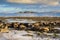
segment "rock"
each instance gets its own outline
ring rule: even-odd
[[[20,25],[20,29],[22,30],[26,29],[26,26],[24,25]]]
[[[1,29],[1,32],[9,32],[9,31],[8,27],[4,27],[6,28]]]

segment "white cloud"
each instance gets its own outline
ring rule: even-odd
[[[0,4],[0,13],[14,13],[22,11],[29,11],[42,12],[48,12],[55,11],[59,10],[59,9],[47,6],[48,5],[41,5],[37,7],[38,6],[35,7],[31,5],[32,6],[28,6],[21,8],[23,7],[14,7],[10,5],[2,4],[4,5]]]
[[[1,8],[3,6],[4,7],[9,5],[1,4],[0,5]]]
[[[9,2],[20,3],[36,3],[36,1],[34,0],[6,0]]]
[[[1,6],[3,7],[0,6],[0,13],[14,13],[20,11],[20,9],[19,8],[11,7],[5,7]]]
[[[7,0],[8,2],[17,3],[25,3],[30,4],[34,3],[43,4],[55,6],[60,4],[60,2],[59,4],[60,0]]]
[[[20,11],[20,9],[15,7],[11,7],[8,5],[4,4],[0,4],[0,13],[14,13]]]

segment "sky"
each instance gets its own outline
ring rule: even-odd
[[[60,0],[0,0],[0,16],[28,16],[26,17],[31,16],[47,16],[52,17],[52,16],[56,17],[54,16],[59,17],[60,17]],[[31,13],[33,14],[27,14],[29,13],[25,14],[19,14],[17,13],[21,11],[34,11],[39,13],[33,13],[35,14]]]

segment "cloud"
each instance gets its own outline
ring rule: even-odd
[[[59,4],[60,0],[7,0],[7,2],[18,3],[23,3],[32,4],[36,4],[34,3],[38,4],[42,4],[55,6],[60,4],[60,2]]]
[[[49,5],[55,6],[60,4],[59,1],[60,0],[41,0],[37,2],[39,3]]]
[[[0,4],[0,13],[16,13],[22,11],[29,11],[42,12],[46,12],[57,11],[58,10],[59,12],[60,8],[60,7],[57,6],[55,7],[44,5],[39,5],[41,6],[35,5],[37,6],[33,5],[26,5],[22,6],[24,5],[17,7],[16,8],[17,4],[16,6],[12,5],[4,4]]]
[[[59,2],[50,2],[46,4],[50,5],[55,6],[59,5]]]
[[[6,0],[9,2],[20,3],[36,3],[36,1],[32,0]]]
[[[0,7],[4,6],[4,7],[9,5],[0,4]]]
[[[19,8],[9,7],[0,7],[0,13],[15,13],[19,11],[21,10]]]

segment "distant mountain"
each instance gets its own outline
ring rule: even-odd
[[[20,12],[17,13],[37,13],[39,12],[31,11],[23,11],[25,12],[20,11]]]
[[[60,11],[56,11],[46,12],[42,12],[30,11],[21,11],[16,13],[60,13]]]
[[[45,12],[37,12],[29,11],[25,11],[23,12],[11,13],[6,13],[8,14],[2,13],[0,13],[0,18],[1,16],[6,17],[11,17],[15,16],[16,18],[16,16],[21,17],[60,17],[60,12],[58,11]]]

